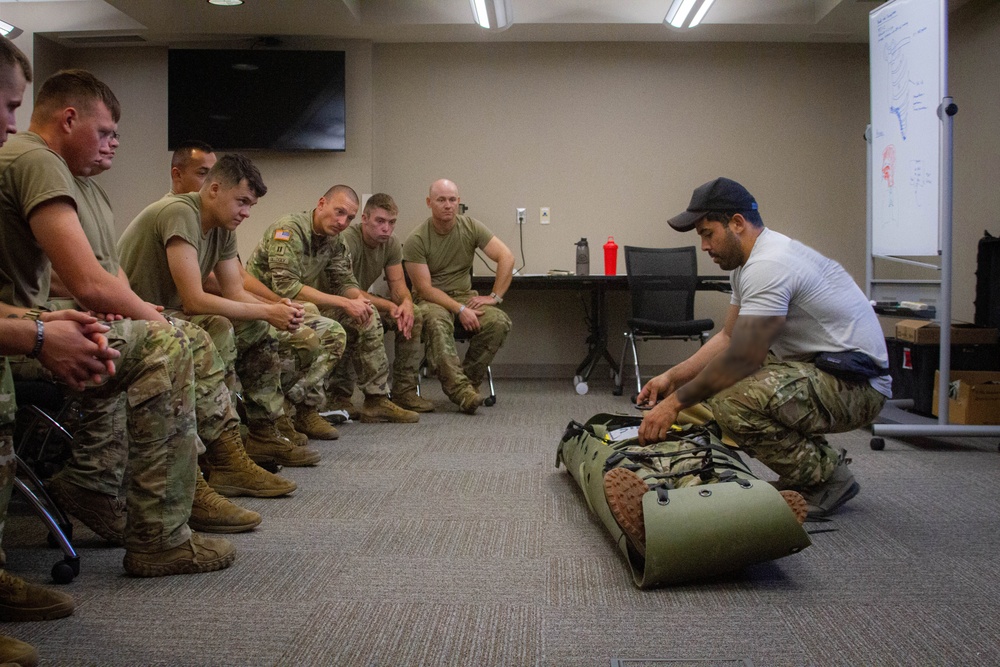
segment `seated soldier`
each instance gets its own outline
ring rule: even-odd
[[[398,213],[397,205],[388,194],[378,193],[369,197],[365,204],[360,224],[349,225],[340,235],[349,255],[354,276],[364,295],[376,308],[386,329],[395,331],[393,371],[392,376],[392,401],[400,407],[417,412],[432,412],[435,404],[417,394],[419,368],[425,354],[422,338],[424,307],[415,307],[402,269],[402,246],[394,234]],[[348,375],[352,369],[342,362],[336,369],[338,376],[331,382],[341,388],[341,395],[353,394],[353,379]],[[391,297],[383,298],[367,291],[373,283],[384,275]]]
[[[448,179],[433,182],[426,201],[432,215],[411,233],[403,246],[403,258],[419,304],[426,307],[424,334],[429,365],[436,370],[446,396],[465,413],[473,415],[484,400],[478,389],[492,360],[506,339],[511,326],[510,318],[498,307],[511,284],[514,259],[508,247],[479,221],[457,213],[460,202],[457,186]],[[491,295],[481,296],[471,289],[471,271],[477,247],[498,265]],[[455,347],[454,332],[457,324],[472,334],[464,361],[460,361]]]
[[[298,444],[306,445],[309,439],[334,440],[339,437],[338,431],[317,413],[325,401],[323,385],[334,366],[343,354],[346,343],[346,335],[339,323],[320,316],[318,312],[306,309],[303,327],[291,332],[276,331],[283,368],[281,376],[281,387],[294,413],[294,421],[284,414],[276,424],[281,434]],[[217,158],[211,146],[201,141],[185,141],[174,150],[171,162],[171,195],[199,192]],[[237,254],[238,266],[245,290],[263,303],[277,303],[280,298],[246,271]],[[204,282],[205,290],[215,295],[223,296],[213,271]],[[315,349],[318,336],[320,349]]]
[[[148,320],[126,319],[112,321],[106,334],[109,346],[121,352],[116,375],[85,387],[82,397],[105,400],[127,391],[126,401],[130,475],[127,488],[128,519],[124,531],[126,572],[143,577],[211,571],[230,566],[236,553],[229,541],[192,533],[187,524],[195,491],[197,434],[194,413],[194,368],[190,340],[139,299],[125,295],[124,302],[133,311],[148,313]],[[39,319],[46,317],[39,310],[48,298],[50,266],[54,266],[70,283],[77,275],[77,260],[99,267],[95,256],[79,251],[90,246],[77,215],[75,175],[90,175],[114,137],[119,105],[108,87],[85,71],[59,72],[43,84],[35,104],[29,132],[17,135],[0,150],[0,300],[18,306],[17,312]],[[114,277],[100,269],[90,272],[91,281],[75,295],[84,307],[99,313],[120,313],[120,305],[109,300],[107,287],[118,284]]]
[[[167,306],[167,313],[199,323],[209,314],[230,320],[235,337],[235,370],[242,387],[250,434],[244,446],[251,459],[262,465],[309,466],[319,461],[321,453],[310,447],[296,445],[278,431],[276,424],[285,414],[280,380],[282,369],[275,329],[296,330],[304,318],[302,306],[287,299],[265,305],[244,290],[237,264],[235,230],[266,190],[257,168],[245,156],[225,155],[212,167],[200,192],[166,196],[145,208],[128,226],[117,243],[123,269],[133,277],[133,287],[144,299]],[[208,293],[204,288],[204,281],[213,271],[224,296]],[[208,330],[215,337],[229,331]],[[216,338],[221,351],[226,346]]]
[[[378,313],[357,285],[344,246],[338,237],[357,213],[358,199],[353,189],[343,185],[335,185],[326,192],[313,210],[284,216],[270,226],[250,258],[246,270],[277,294],[315,304],[322,314],[338,321],[347,332],[347,346],[345,354],[353,363],[365,400],[359,416],[362,421],[416,422],[420,418],[417,413],[399,407],[388,398],[388,362],[383,343],[383,331]],[[327,406],[350,400],[345,388],[333,386],[335,394],[327,397]]]

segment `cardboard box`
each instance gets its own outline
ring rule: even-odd
[[[896,324],[895,337],[901,340],[918,344],[940,344],[940,327],[938,323],[926,320],[902,320]],[[979,327],[969,324],[953,324],[951,331],[951,341],[952,345],[969,344],[993,344],[998,342],[998,332],[996,328]]]
[[[985,371],[952,371],[950,376],[949,393],[949,422],[953,424],[986,425],[1000,425],[1000,373]],[[938,412],[938,384],[940,372],[936,371],[935,376],[932,413],[936,416]]]

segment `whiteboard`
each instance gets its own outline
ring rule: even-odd
[[[943,0],[891,0],[870,13],[870,59],[872,150],[869,178],[872,206],[872,254],[893,256],[937,256],[940,249],[939,199],[941,164],[940,134],[942,127],[937,110],[944,96],[946,62],[942,47]]]

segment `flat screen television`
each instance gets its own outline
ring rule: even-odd
[[[168,53],[168,143],[171,150],[185,140],[205,141],[218,151],[253,150],[296,151],[345,151],[345,53],[340,51],[172,49]]]

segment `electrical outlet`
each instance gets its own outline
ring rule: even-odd
[[[550,209],[549,207],[542,207],[540,210],[540,224],[546,225],[550,223],[551,220]]]
[[[526,208],[517,207],[516,210],[516,224],[523,225],[525,221],[526,217]]]

